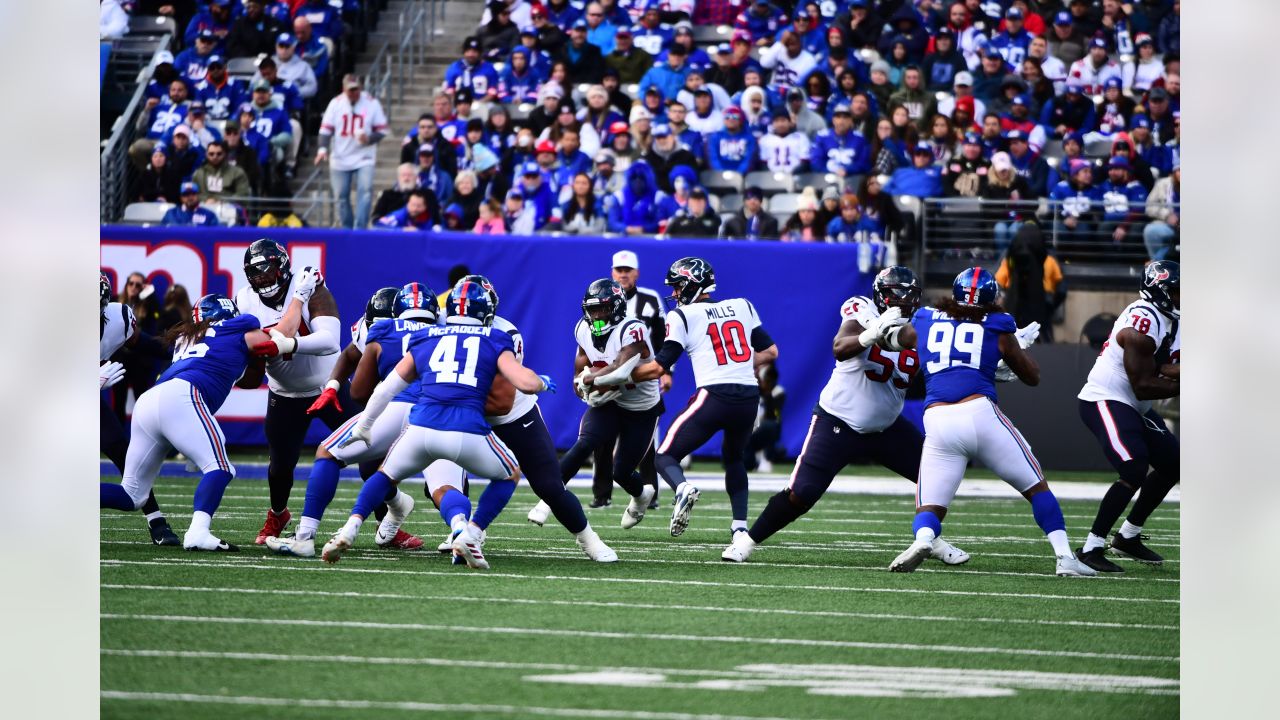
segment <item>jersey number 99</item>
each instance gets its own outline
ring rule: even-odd
[[[927,341],[927,347],[931,358],[926,365],[931,374],[939,372],[950,367],[964,366],[976,369],[980,366],[984,333],[984,329],[981,325],[973,323],[954,324],[939,322],[931,325]]]

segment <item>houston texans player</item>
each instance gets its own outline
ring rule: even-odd
[[[1036,522],[1046,534],[1056,557],[1056,574],[1063,576],[1095,576],[1095,571],[1077,559],[1071,551],[1060,506],[1045,480],[1028,443],[998,407],[994,382],[1016,378],[1033,387],[1039,383],[1039,365],[1023,351],[1033,343],[1040,329],[1037,322],[1019,330],[1013,319],[996,302],[998,286],[993,276],[981,267],[971,267],[954,279],[951,297],[917,311],[909,324],[882,323],[875,342],[892,351],[916,348],[925,374],[925,434],[917,492],[917,507],[912,529],[916,540],[890,564],[891,572],[912,572],[933,553],[934,541],[942,533],[941,523],[971,460],[978,460],[1029,500]]]
[[[1112,553],[1159,566],[1164,559],[1142,542],[1141,527],[1180,478],[1180,443],[1152,407],[1153,400],[1179,396],[1180,312],[1180,265],[1163,259],[1147,265],[1139,289],[1140,298],[1121,312],[1078,397],[1080,417],[1097,439],[1105,455],[1119,475],[1102,500],[1090,533],[1076,556],[1095,571],[1115,573],[1124,569],[1104,556],[1106,537],[1137,491],[1141,490],[1132,510],[1111,542]]]
[[[125,366],[109,359],[121,346],[137,344],[141,337],[133,311],[128,305],[111,301],[111,284],[107,275],[100,272],[100,391],[111,387],[125,377]],[[128,444],[128,438],[119,419],[106,404],[100,393],[100,449],[123,475]],[[180,542],[157,503],[154,492],[150,492],[140,510],[144,512],[152,542],[161,546],[178,546]]]
[[[917,428],[901,415],[907,388],[919,369],[919,358],[914,350],[888,351],[875,344],[876,338],[900,316],[912,316],[920,306],[921,287],[913,271],[900,265],[883,269],[873,281],[871,297],[854,296],[840,307],[841,325],[832,345],[836,364],[816,406],[788,488],[774,495],[748,532],[734,534],[732,544],[721,554],[724,561],[745,562],[756,546],[800,517],[815,505],[829,487],[836,474],[850,463],[863,458],[873,459],[913,482],[917,482],[924,437]],[[967,562],[970,555],[935,536],[930,556],[952,566]]]
[[[662,347],[651,361],[640,364],[639,353],[590,372],[580,380],[585,386],[643,382],[661,377],[685,351],[689,354],[698,390],[688,406],[673,423],[657,453],[655,463],[664,480],[677,492],[669,528],[671,536],[681,536],[687,527],[692,509],[701,492],[686,480],[679,462],[722,430],[722,461],[725,467],[725,481],[732,508],[731,532],[747,532],[748,477],[742,456],[755,421],[759,399],[756,367],[776,360],[778,350],[748,300],[737,298],[713,301],[716,283],[712,265],[700,257],[686,257],[673,262],[665,279],[677,308],[667,315],[667,335]]]

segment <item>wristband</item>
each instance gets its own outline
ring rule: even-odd
[[[338,391],[342,384],[338,381],[333,379],[329,379],[326,383],[324,387],[328,390]]]

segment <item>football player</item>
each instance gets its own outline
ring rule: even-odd
[[[122,363],[109,361],[120,347],[138,343],[140,336],[133,311],[128,305],[111,301],[111,283],[106,274],[100,272],[100,391],[111,387],[124,378],[125,369]],[[128,444],[128,438],[119,419],[100,396],[100,449],[123,475]],[[149,492],[140,510],[144,512],[152,542],[161,546],[177,546],[180,542],[157,503],[153,492]]]
[[[581,419],[578,439],[560,461],[561,479],[567,484],[590,456],[602,447],[612,449],[612,477],[633,497],[621,518],[622,529],[631,529],[643,519],[655,492],[654,488],[644,483],[636,469],[643,457],[651,451],[657,420],[665,412],[657,378],[613,388],[595,385],[593,392],[580,391],[580,395],[590,406]],[[602,277],[588,286],[581,304],[583,315],[573,328],[578,347],[575,359],[575,376],[586,374],[589,367],[599,368],[626,361],[633,356],[648,358],[653,356],[648,329],[642,320],[627,317],[627,303],[620,283]],[[532,522],[542,526],[551,508],[545,503],[539,502],[527,517]]]
[[[499,481],[514,481],[517,469],[506,447],[492,436],[483,412],[493,379],[500,374],[518,390],[534,394],[556,390],[552,380],[524,367],[516,358],[512,336],[493,327],[494,307],[487,289],[463,279],[450,294],[445,327],[430,327],[411,337],[403,358],[374,390],[360,420],[353,425],[337,447],[370,442],[372,428],[393,398],[408,390],[412,382],[420,378],[420,392],[404,430],[389,451],[382,468],[366,482],[344,527],[325,545],[321,558],[333,564],[354,544],[364,518],[375,504],[387,496],[400,479],[420,471],[436,459],[447,459],[480,476]],[[458,534],[453,547],[472,568],[484,569],[489,566],[463,512],[453,514],[449,523]],[[578,541],[589,552],[608,549],[594,532],[588,529],[579,534]]]
[[[955,277],[951,297],[915,312],[910,323],[899,324],[895,307],[883,314],[876,329],[876,342],[892,352],[916,348],[925,376],[925,436],[920,466],[913,531],[916,540],[890,564],[891,572],[912,572],[934,552],[934,541],[942,532],[941,524],[970,460],[976,459],[1029,500],[1036,523],[1045,532],[1056,557],[1056,573],[1061,576],[1091,576],[1097,573],[1072,554],[1060,505],[1047,484],[1028,443],[998,407],[994,382],[1016,378],[1033,387],[1039,383],[1039,366],[1024,351],[1038,336],[1038,322],[1019,330],[1012,317],[995,302],[999,288],[993,276],[981,267],[970,267]]]
[[[721,454],[732,511],[731,532],[747,532],[748,477],[744,461],[744,451],[755,422],[759,397],[755,367],[776,360],[778,350],[748,300],[737,298],[715,301],[710,296],[717,289],[713,268],[705,259],[686,256],[671,265],[664,283],[673,289],[671,297],[677,307],[667,315],[667,333],[663,345],[653,359],[640,365],[638,353],[591,372],[582,378],[583,385],[637,383],[660,378],[685,351],[689,354],[698,390],[687,407],[675,420],[658,450],[654,465],[665,480],[676,492],[669,530],[672,536],[681,536],[687,527],[692,509],[701,492],[686,480],[679,462],[719,432],[723,431]]]
[[[191,318],[171,330],[168,338],[174,345],[173,363],[159,378],[156,385],[139,397],[133,409],[132,432],[121,484],[100,483],[100,507],[129,511],[141,508],[167,455],[172,449],[182,453],[204,473],[194,494],[194,511],[191,524],[184,537],[182,546],[187,550],[235,551],[239,548],[210,534],[210,520],[235,472],[227,457],[224,437],[214,415],[249,364],[253,348],[272,341],[255,315],[241,314],[233,301],[223,295],[213,294],[203,296],[193,307]],[[297,322],[316,285],[316,274],[300,272],[280,322]]]
[[[811,510],[844,466],[863,458],[872,459],[913,482],[917,482],[924,437],[916,427],[901,415],[906,391],[919,369],[919,358],[914,350],[888,351],[875,344],[884,315],[892,307],[908,318],[919,308],[921,287],[913,271],[900,265],[883,269],[873,281],[871,297],[856,296],[846,301],[840,309],[841,324],[832,344],[836,365],[819,398],[788,488],[775,494],[747,533],[734,533],[732,544],[721,554],[724,561],[745,562],[757,545]],[[963,564],[970,555],[935,536],[931,556],[948,564]]]
[[[1132,510],[1111,542],[1112,553],[1158,566],[1164,559],[1141,541],[1141,527],[1180,478],[1180,444],[1151,406],[1153,400],[1179,396],[1178,364],[1180,329],[1180,265],[1163,259],[1147,265],[1140,286],[1139,299],[1128,306],[1118,318],[1078,397],[1080,417],[1096,438],[1119,477],[1102,499],[1091,530],[1076,557],[1099,572],[1120,573],[1124,569],[1104,556],[1106,537],[1137,491],[1141,490]]]
[[[265,421],[265,431],[269,452],[268,474],[270,505],[264,524],[254,541],[261,546],[268,537],[279,537],[291,518],[287,505],[302,444],[313,419],[307,412],[320,395],[337,359],[340,335],[336,301],[317,274],[317,286],[297,319],[286,322],[284,312],[301,278],[310,272],[293,274],[286,249],[274,240],[262,239],[253,242],[245,252],[243,268],[250,285],[238,292],[235,301],[241,312],[256,316],[265,330],[270,332],[273,341],[255,349],[255,356],[265,358],[269,392]],[[336,429],[351,414],[327,407],[316,414],[331,430]]]

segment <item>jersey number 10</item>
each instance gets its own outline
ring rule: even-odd
[[[750,359],[752,354],[744,326],[737,319],[723,323],[723,331],[718,323],[709,323],[707,329],[716,356],[718,365],[727,365],[730,361],[738,363],[745,362]]]

